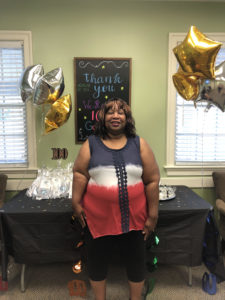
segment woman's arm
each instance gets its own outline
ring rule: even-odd
[[[157,223],[158,217],[159,190],[159,185],[160,175],[158,166],[153,153],[151,149],[147,143],[143,138],[140,138],[140,153],[142,161],[143,167],[143,173],[142,178],[145,186],[146,200],[147,198],[148,217],[145,223],[143,234],[145,234],[145,241],[149,235],[151,231],[153,231]]]
[[[88,166],[90,159],[90,155],[89,144],[88,140],[86,140],[80,149],[79,153],[75,161],[73,169],[73,175],[72,196],[72,205],[74,212],[74,214],[78,219],[82,226],[83,227],[87,226],[86,225],[85,218],[83,207],[81,206],[81,202],[84,192],[85,192],[88,181],[89,181]]]

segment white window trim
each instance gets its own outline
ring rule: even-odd
[[[33,180],[37,175],[37,154],[36,143],[35,110],[32,102],[27,100],[26,104],[27,114],[27,124],[28,124],[27,128],[28,150],[28,167],[14,168],[0,168],[0,172],[6,174],[8,177],[7,186],[7,190],[21,190],[30,186]],[[21,40],[24,42],[24,60],[25,68],[28,66],[33,64],[32,49],[32,35],[30,31],[9,31],[0,31],[0,40],[6,40],[10,41]]]
[[[166,165],[164,166],[166,173],[168,177],[163,179],[162,180],[164,184],[182,184],[186,185],[190,187],[213,187],[214,185],[211,176],[213,171],[225,171],[225,166],[218,165],[214,164],[210,164],[206,165],[200,164],[198,166],[194,165],[190,165],[180,166],[175,164],[175,132],[176,110],[176,91],[172,80],[172,76],[176,71],[177,60],[172,50],[177,44],[178,42],[183,41],[187,34],[188,33],[169,33],[169,40],[168,73],[168,88],[167,111],[167,132],[166,155]],[[206,33],[206,36],[214,40],[221,41],[225,41],[225,33]],[[169,177],[170,176],[180,176],[178,177]]]

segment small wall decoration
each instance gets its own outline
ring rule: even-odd
[[[82,58],[74,58],[74,69],[75,91],[75,139],[76,143],[81,143],[85,141],[89,135],[93,134],[93,126],[98,119],[98,111],[103,103],[113,97],[118,97],[124,100],[130,105],[131,99],[131,58]]]
[[[53,156],[52,155],[52,160],[65,159],[68,157],[68,150],[65,148],[51,148],[53,152],[52,154]]]

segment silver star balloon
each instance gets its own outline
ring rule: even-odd
[[[197,102],[205,101],[209,104],[207,106],[207,110],[211,108],[210,107],[214,106],[218,107],[223,113],[225,110],[225,61],[219,65],[215,67],[215,79],[207,79],[201,80],[200,89],[198,97],[195,101],[195,106]]]
[[[225,61],[222,62],[222,63],[215,67],[215,76],[216,80],[220,80],[225,81]]]
[[[39,79],[35,87],[35,90],[33,100],[35,104],[39,105],[45,103],[51,103],[51,104],[59,98],[63,92],[65,86],[64,83],[64,78],[62,68],[57,68],[47,73],[40,78]]]
[[[33,97],[35,86],[37,82],[44,73],[44,70],[42,65],[38,64],[39,65],[32,65],[27,67],[24,71],[21,76],[20,83],[20,87],[21,97],[24,102],[33,99]]]

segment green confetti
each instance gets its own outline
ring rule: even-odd
[[[157,257],[154,257],[153,262],[154,265],[157,264],[158,260]]]

